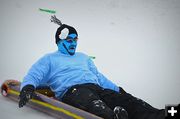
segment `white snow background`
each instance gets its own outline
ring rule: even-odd
[[[180,103],[180,21],[180,0],[95,0],[0,0],[0,85],[7,79],[16,79],[21,81],[28,70],[35,61],[45,54],[57,50],[54,36],[58,26],[50,21],[51,14],[39,11],[39,8],[42,8],[56,10],[56,15],[64,23],[74,26],[77,30],[79,34],[79,38],[77,51],[83,52],[89,55],[97,57],[94,61],[100,72],[101,72],[116,84],[123,87],[126,91],[146,101],[156,108],[164,108],[166,104],[175,104]],[[0,96],[0,118],[3,119],[25,119],[50,119],[53,118],[30,108],[26,107],[19,109],[17,103]]]

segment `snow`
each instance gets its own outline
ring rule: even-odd
[[[96,57],[94,61],[100,71],[107,77],[115,83],[122,87],[127,91],[138,97],[159,108],[164,108],[166,104],[176,104],[180,102],[180,93],[177,92],[180,90],[180,40],[180,0],[152,0],[148,1],[140,0],[103,0],[103,2],[99,0],[31,0],[0,0],[0,76],[0,84],[7,79],[15,79],[22,81],[23,78],[32,64],[43,55],[56,50],[54,35],[58,26],[50,22],[50,18],[51,14],[39,11],[39,8],[50,9],[56,11],[56,15],[64,23],[74,26],[77,30],[79,34],[78,46],[77,50]],[[0,97],[0,114],[1,119],[5,119],[24,118],[24,117],[32,119],[52,118],[44,114],[30,108],[26,107],[19,109],[16,103],[1,96]]]

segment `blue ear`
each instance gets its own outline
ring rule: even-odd
[[[69,37],[73,38],[73,39],[77,37],[77,34],[71,34],[67,36]]]

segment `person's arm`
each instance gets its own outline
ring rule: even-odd
[[[21,90],[24,86],[29,85],[33,85],[35,88],[43,82],[44,82],[45,77],[46,77],[49,70],[49,57],[45,55],[45,56],[41,58],[34,64],[33,64],[24,78],[21,84],[21,88],[20,88]]]
[[[34,64],[32,66],[25,77],[24,78],[22,83],[21,84],[19,99],[20,99],[19,102],[19,107],[23,107],[32,97],[34,93],[36,87],[42,83],[43,79],[45,79],[46,76],[49,70],[49,61],[47,56],[45,56],[40,59]]]
[[[111,81],[106,78],[103,74],[99,72],[91,59],[90,58],[88,62],[89,68],[98,78],[98,81],[99,85],[105,89],[111,89],[117,92],[119,92],[119,87]]]

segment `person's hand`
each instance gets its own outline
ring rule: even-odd
[[[19,98],[20,99],[19,102],[19,108],[23,107],[31,98],[32,100],[33,93],[34,95],[35,87],[32,85],[27,85],[23,87],[20,93]]]

